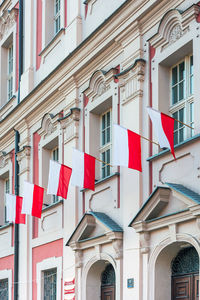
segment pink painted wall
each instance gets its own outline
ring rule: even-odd
[[[59,239],[59,240],[33,248],[32,251],[32,281],[33,279],[32,287],[33,291],[32,292],[32,300],[38,300],[37,297],[37,264],[45,259],[52,257],[62,257],[63,255],[63,239]],[[61,295],[62,293],[62,288],[63,284],[61,281]]]
[[[6,257],[0,258],[0,270],[4,270],[8,269],[9,271],[11,268],[12,272],[12,283],[14,282],[14,255],[11,255]],[[13,283],[12,285],[12,300],[14,296],[14,288]]]

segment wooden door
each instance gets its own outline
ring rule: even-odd
[[[191,274],[191,275],[175,277],[172,280],[172,300],[199,300],[199,275],[195,275]]]
[[[115,287],[113,286],[105,286],[101,288],[101,300],[115,300],[115,294],[114,296],[115,291]]]
[[[173,278],[172,283],[172,299],[175,300],[191,300],[191,277],[189,276],[184,276],[186,277],[181,277]]]

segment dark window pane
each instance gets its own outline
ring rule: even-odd
[[[177,82],[177,67],[174,67],[172,70],[172,85],[176,84]]]
[[[180,109],[179,112],[179,121],[184,122],[184,108],[182,109]],[[182,127],[181,123],[179,127]]]
[[[105,145],[105,131],[106,130],[102,131],[102,145]]]
[[[182,142],[184,139],[184,128],[181,128],[179,132],[179,142]]]
[[[105,129],[105,115],[103,115],[102,118],[102,130]]]
[[[180,100],[184,99],[184,81],[180,83],[179,86],[179,100]]]
[[[193,92],[193,76],[191,76],[190,79],[190,93],[192,96]]]
[[[185,64],[183,61],[180,65],[179,63],[179,81],[183,80],[185,77]]]
[[[176,86],[172,88],[172,104],[176,104],[178,101],[178,95],[177,88],[179,87]]]
[[[178,131],[174,132],[174,145],[178,144],[178,132],[176,132]]]
[[[110,112],[108,112],[107,115],[107,127],[111,126],[110,125]]]
[[[107,143],[111,142],[110,141],[110,128],[111,127],[107,128]]]
[[[191,56],[190,59],[190,74],[193,74],[193,56]]]

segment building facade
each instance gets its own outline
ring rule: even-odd
[[[20,3],[15,0],[1,0],[0,6],[0,226],[0,299],[14,299],[15,225],[5,221],[5,193],[15,193],[16,156],[19,166],[19,194],[23,195],[23,184],[26,179],[47,189],[50,158],[72,167],[72,152],[74,147],[109,164],[96,161],[95,178],[95,191],[81,189],[70,185],[67,200],[45,194],[41,219],[26,216],[26,225],[19,224],[19,253],[18,300],[64,299],[91,300],[127,300],[131,299],[152,300],[199,299],[200,211],[200,95],[199,91],[200,73],[200,3],[193,0],[108,0],[35,0],[23,1],[23,29],[20,33]],[[142,140],[142,172],[126,168],[112,166],[113,143],[112,124],[119,124],[147,138]],[[149,106],[175,118],[174,137],[176,161],[168,149],[163,149],[149,141],[158,141],[147,113]],[[19,151],[15,151],[15,131],[19,133]],[[23,46],[19,45],[19,35],[23,35]]]

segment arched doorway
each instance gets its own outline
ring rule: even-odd
[[[113,266],[110,264],[108,264],[105,269],[102,273],[101,278],[101,300],[115,300],[115,272]]]
[[[172,261],[171,267],[172,275],[172,300],[199,300],[199,257],[197,252],[194,247],[187,247],[189,248],[184,248],[180,250],[176,256]]]

